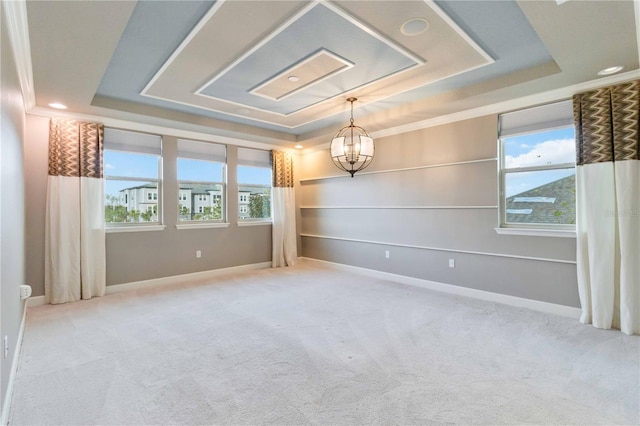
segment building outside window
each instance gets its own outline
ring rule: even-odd
[[[161,190],[161,167],[162,163],[161,150],[162,140],[160,136],[136,132],[105,128],[104,136],[105,204],[105,223],[110,227],[134,224],[156,224],[160,223],[161,214],[158,195]]]
[[[271,191],[272,185],[270,152],[260,150],[244,148],[238,148],[238,166],[237,170],[238,182],[238,209],[240,221],[260,221],[271,222]]]
[[[575,138],[573,124],[571,100],[500,115],[500,139],[501,227],[556,229],[571,229],[575,227],[576,210],[575,171]]]
[[[178,139],[178,150],[177,169],[179,192],[178,202],[180,222],[221,222],[225,221],[226,165],[226,146],[214,143]]]

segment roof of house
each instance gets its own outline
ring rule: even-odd
[[[563,224],[575,224],[576,213],[575,208],[576,191],[575,188],[575,175],[571,175],[507,198],[506,201],[506,223],[540,223]]]

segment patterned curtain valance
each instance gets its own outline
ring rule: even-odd
[[[49,144],[49,176],[86,177],[103,178],[102,164],[104,125],[96,123],[88,123],[72,120],[52,119],[50,123]]]
[[[576,164],[581,165],[594,163],[640,159],[639,137],[640,117],[640,80],[579,94],[573,96],[574,117],[576,132]]]
[[[271,150],[272,164],[273,187],[294,187],[293,166],[293,157],[291,154],[284,152]]]

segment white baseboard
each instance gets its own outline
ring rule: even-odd
[[[272,261],[257,263],[231,267],[179,275],[146,280],[106,286],[106,294],[114,294],[126,291],[178,284],[185,282],[203,281],[215,277],[237,272],[270,268],[272,267]]]
[[[114,294],[122,292],[140,289],[152,288],[162,286],[178,284],[185,282],[203,281],[211,278],[236,272],[271,268],[272,264],[271,261],[231,267],[192,273],[132,282],[106,286],[106,294]],[[28,306],[32,307],[45,304],[45,296],[35,296],[28,299]]]
[[[33,307],[43,305],[45,304],[45,296],[32,296],[27,299],[27,306],[29,307]]]
[[[361,275],[376,278],[383,279],[451,294],[459,295],[503,304],[518,307],[526,308],[538,311],[576,319],[580,318],[581,310],[578,308],[530,299],[496,293],[448,284],[379,271],[321,260],[303,257],[299,257],[302,261],[317,262],[335,269],[351,272]]]
[[[27,308],[28,304],[25,302],[23,305],[23,313],[14,351],[14,354],[9,375],[7,387],[2,405],[2,412],[1,425],[4,426],[8,424],[11,403],[15,379],[19,363],[21,349],[25,326]]]

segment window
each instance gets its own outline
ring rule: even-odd
[[[271,221],[271,189],[272,185],[270,152],[259,150],[243,148],[238,148],[238,165],[237,172],[238,180],[239,220],[244,221]]]
[[[501,226],[554,229],[573,228],[575,224],[576,213],[575,200],[575,141],[571,101],[566,101],[500,115],[501,191]]]
[[[178,148],[177,171],[179,191],[179,222],[186,222],[220,222],[224,221],[225,215],[224,197],[226,189],[226,147],[220,144],[178,139]]]
[[[104,135],[105,215],[106,226],[124,226],[132,223],[139,224],[160,224],[160,211],[158,195],[161,190],[161,136],[121,130],[105,128]]]

